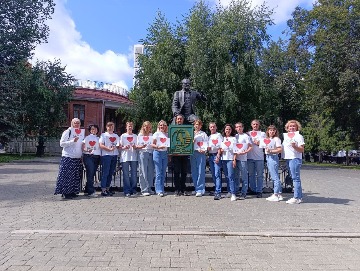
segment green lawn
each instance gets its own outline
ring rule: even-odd
[[[8,154],[4,153],[6,154],[0,154],[0,163],[6,163],[17,160],[27,160],[32,159],[36,157],[35,154],[24,154],[21,156],[18,154]]]

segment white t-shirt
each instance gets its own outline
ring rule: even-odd
[[[78,139],[77,142],[74,142],[74,135],[71,134],[71,128],[69,128],[63,132],[60,141],[60,145],[63,149],[62,150],[62,156],[66,157],[75,158],[81,158],[82,156],[82,143],[83,137],[81,134]]]
[[[134,149],[134,147],[136,144],[137,140],[137,136],[136,134],[132,134],[130,135],[127,133],[123,133],[120,137],[120,145],[123,147],[130,146],[130,148],[128,149],[122,149],[121,153],[121,157],[120,162],[137,161],[138,161],[138,153],[136,149]]]
[[[247,150],[248,148],[248,144],[251,144],[251,141],[249,136],[245,133],[241,134],[237,134],[235,135],[236,143],[247,144],[247,147],[244,149]],[[247,161],[247,153],[245,154],[237,154],[236,160],[243,161]]]
[[[266,137],[266,135],[264,132],[258,131],[251,131],[247,133],[250,137],[252,145],[252,149],[251,150],[247,155],[247,159],[260,160],[264,160],[264,153],[262,148],[258,148],[260,147],[254,143],[254,139],[260,140]],[[255,134],[256,132],[256,136]]]
[[[118,135],[114,133],[110,134],[107,132],[103,133],[102,133],[98,142],[103,144],[107,147],[115,146],[119,146],[119,137]],[[102,149],[101,154],[102,156],[111,155],[118,155],[119,153],[117,148],[116,147],[113,151],[109,151]]]
[[[160,139],[161,138],[168,138],[168,137],[167,133],[163,133],[163,132],[158,131],[154,133],[153,136],[153,140],[156,140],[157,144]],[[160,148],[162,149],[157,149],[157,151],[167,151],[167,148]]]
[[[84,140],[82,141],[85,145],[85,149],[87,146],[93,151],[91,152],[83,152],[84,154],[101,155],[101,150],[99,146],[99,137],[95,135],[91,134],[87,136],[86,136]]]
[[[302,152],[299,152],[294,149],[291,145],[292,142],[296,142],[296,146],[301,146],[305,144],[303,136],[296,132],[294,137],[290,138],[289,136],[288,138],[288,133],[284,133],[283,150],[283,155],[284,159],[292,159],[297,158],[302,159]]]
[[[200,131],[196,134],[194,134],[194,151],[196,148],[196,144],[199,142],[204,142],[206,145],[208,142],[208,138],[207,134],[203,131]],[[205,151],[207,149],[206,147]]]
[[[151,145],[152,144],[152,140],[153,139],[149,140],[149,144],[145,144],[147,145],[143,148],[138,150],[140,152],[148,152],[152,153],[153,151],[153,149]],[[138,134],[137,143],[137,145],[141,145],[140,144],[139,140],[140,136],[145,136],[141,134]],[[149,133],[149,137],[152,138],[153,136],[153,134],[151,133]]]
[[[223,138],[221,134],[217,132],[215,134],[211,134],[209,137],[209,146],[210,148],[209,153],[217,153],[220,148],[220,145],[223,140]]]
[[[225,149],[223,149],[222,152],[222,160],[233,160],[234,156],[233,148],[229,147],[231,148]],[[229,141],[230,142],[233,144],[237,143],[236,142],[236,141],[235,137],[224,137],[223,140],[223,142]]]
[[[277,148],[282,146],[280,138],[276,137],[272,138],[267,138],[263,139],[261,143],[260,142],[260,147],[264,148],[265,150],[265,154],[270,154],[268,153],[270,152],[266,151],[266,147],[271,150],[273,150]],[[270,142],[263,142],[267,140]]]

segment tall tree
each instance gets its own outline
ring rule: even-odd
[[[292,32],[292,40],[302,48],[306,48],[312,55],[312,65],[306,77],[309,103],[313,111],[318,113],[327,112],[334,121],[334,125],[337,130],[345,133],[352,142],[359,142],[360,128],[359,124],[360,120],[360,65],[359,61],[360,55],[360,0],[319,0],[309,12],[299,7],[294,11],[292,20],[288,23]]]

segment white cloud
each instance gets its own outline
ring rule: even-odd
[[[315,0],[249,0],[250,3],[251,1],[251,7],[259,6],[265,2],[265,4],[269,7],[274,10],[273,18],[275,23],[278,24],[286,22],[287,20],[291,18],[291,14],[294,10],[296,6],[300,6],[311,7]],[[228,6],[231,1],[232,0],[219,0],[220,4],[224,6]]]
[[[50,33],[48,43],[39,45],[35,50],[34,60],[52,60],[56,58],[61,60],[62,65],[66,65],[66,71],[79,79],[85,79],[101,81],[112,83],[116,83],[116,85],[129,89],[127,82],[132,82],[133,73],[133,69],[129,63],[132,59],[131,55],[119,54],[109,50],[103,53],[96,52],[89,44],[82,40],[81,34],[77,31],[74,22],[65,8],[63,0],[57,0],[56,5],[55,12],[48,24],[50,28]]]

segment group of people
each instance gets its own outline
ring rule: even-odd
[[[265,200],[276,202],[283,200],[281,183],[278,172],[280,152],[287,163],[288,169],[293,180],[294,194],[286,203],[293,204],[298,204],[302,202],[302,191],[300,175],[300,170],[304,148],[304,139],[300,133],[301,125],[297,120],[291,120],[286,123],[282,143],[280,138],[278,129],[273,125],[268,126],[265,132],[260,131],[260,123],[257,119],[251,122],[252,131],[244,133],[244,125],[240,122],[236,123],[234,128],[232,124],[225,124],[222,133],[217,132],[217,128],[214,122],[209,123],[209,136],[202,130],[203,122],[197,118],[193,121],[194,129],[194,152],[191,156],[171,155],[174,168],[174,176],[175,196],[188,195],[185,184],[187,173],[187,161],[190,160],[191,176],[194,186],[194,193],[197,198],[205,195],[205,174],[207,154],[211,173],[215,188],[214,195],[214,200],[220,200],[222,188],[221,168],[225,174],[227,186],[227,196],[233,201],[245,199],[248,193],[255,194],[258,198],[262,198],[264,170],[264,156],[266,156],[267,167],[274,185],[274,193]],[[80,119],[74,118],[71,122],[71,126],[63,132],[59,145],[63,147],[62,156],[56,187],[55,194],[61,194],[67,200],[79,195],[83,167],[84,163],[86,170],[86,180],[85,193],[91,197],[96,197],[94,186],[94,179],[99,164],[101,164],[101,196],[106,197],[115,194],[110,189],[111,182],[117,163],[118,155],[122,166],[124,196],[129,197],[137,194],[138,179],[142,196],[149,196],[154,193],[161,197],[165,196],[164,185],[169,158],[168,149],[170,143],[167,124],[163,119],[158,123],[156,132],[152,133],[152,127],[149,121],[144,122],[138,135],[133,133],[134,126],[132,122],[126,122],[126,132],[119,136],[114,131],[114,123],[110,122],[106,123],[106,131],[98,137],[99,129],[97,125],[90,125],[88,129],[90,133],[87,137],[80,127]],[[185,117],[179,112],[174,119],[175,125],[183,125]],[[154,183],[155,191],[151,190]]]

